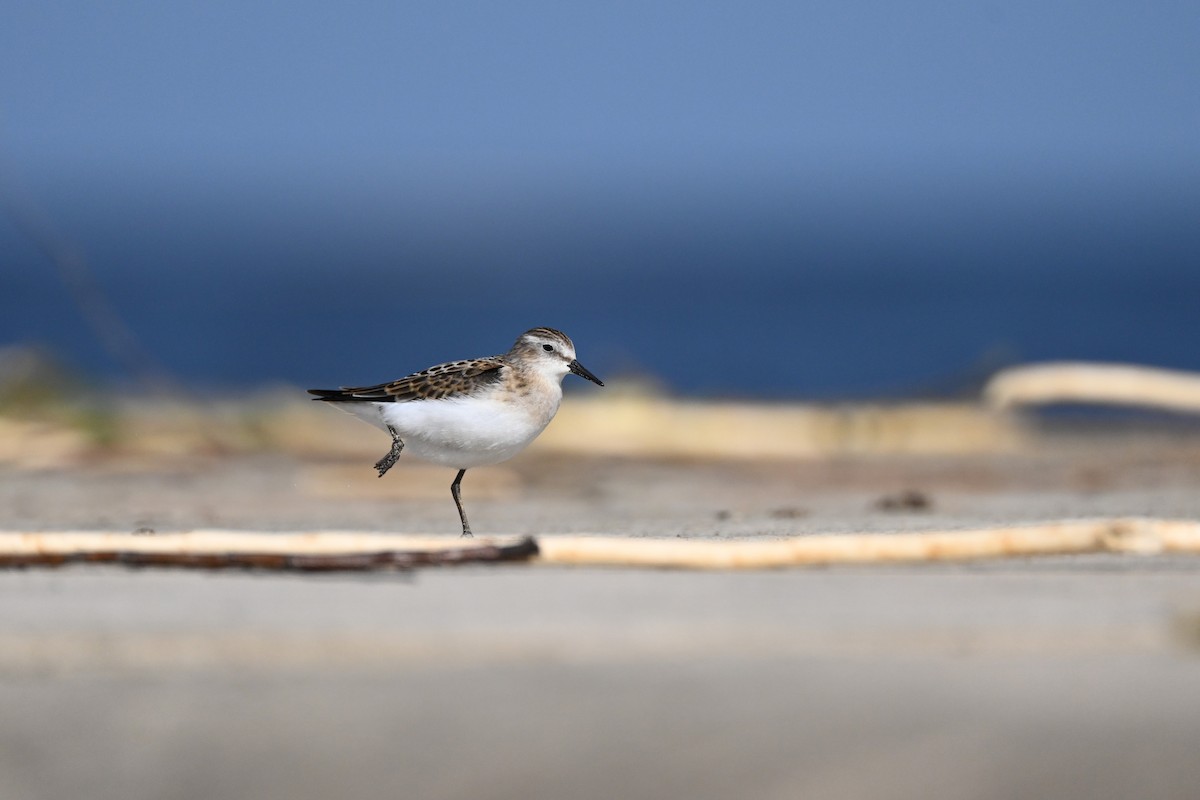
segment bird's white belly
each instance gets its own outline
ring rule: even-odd
[[[540,434],[557,410],[557,402],[547,413],[535,414],[517,404],[498,399],[476,398],[370,404],[384,427],[388,425],[395,429],[404,443],[406,452],[435,463],[461,469],[501,462],[514,456]]]

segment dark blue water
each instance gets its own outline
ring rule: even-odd
[[[581,362],[606,379],[640,374],[680,394],[760,397],[941,396],[971,390],[991,368],[1018,361],[1050,359],[1118,360],[1200,370],[1200,189],[1182,180],[1121,185],[1115,194],[1087,184],[1038,194],[1036,181],[988,196],[960,184],[828,197],[796,190],[723,197],[664,191],[579,200],[569,192],[427,208],[418,197],[390,203],[370,193],[332,197],[315,192],[146,192],[101,203],[59,192],[47,206],[59,234],[79,246],[104,292],[156,361],[186,384],[216,389],[285,382],[307,387],[380,382],[446,359],[503,352],[520,331],[539,324],[562,328],[576,340]],[[104,381],[129,379],[92,334],[50,262],[15,226],[1,223],[0,344],[35,343],[49,347],[70,366]]]

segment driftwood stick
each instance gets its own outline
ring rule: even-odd
[[[842,564],[916,563],[1094,553],[1200,553],[1200,522],[1133,519],[1063,521],[1034,525],[971,530],[904,533],[814,535],[771,541],[728,541],[724,542],[600,537],[542,537],[538,563],[693,569],[755,569]]]
[[[1133,365],[1075,362],[1049,362],[1019,366],[1000,371],[989,381],[984,390],[984,396],[992,405],[1003,407],[1067,402],[1124,405],[1166,409],[1179,412],[1200,413],[1200,373]]]
[[[115,550],[63,549],[64,542],[54,542],[37,550],[19,546],[11,550],[4,548],[5,537],[0,534],[0,568],[55,567],[79,563],[109,563],[135,567],[165,567],[213,570],[234,569],[313,572],[405,570],[420,566],[439,566],[526,560],[537,555],[538,549],[534,539],[526,537],[509,544],[486,543],[468,547],[454,546],[415,550],[382,550],[353,552],[317,551],[298,553],[246,550],[209,551],[202,548],[170,550],[160,548]]]
[[[892,564],[1094,553],[1200,554],[1200,521],[1138,518],[1063,521],[970,530],[796,536],[788,539],[712,541],[564,535],[534,539],[510,537],[464,548],[449,537],[417,537],[343,532],[273,534],[203,531],[181,534],[143,535],[86,532],[0,533],[0,567],[54,566],[71,563],[117,563],[135,566],[165,566],[213,569],[272,569],[310,571],[401,569],[419,566],[535,559],[540,564],[692,569],[759,569],[838,564]]]
[[[0,533],[0,553],[69,553],[83,551],[194,553],[256,552],[279,554],[328,554],[424,550],[451,550],[463,547],[458,536],[406,535],[383,534],[358,531],[329,531],[298,533],[287,532],[275,533],[218,529],[199,529],[187,532],[141,534],[94,531],[19,532]],[[482,538],[482,545],[517,543],[521,537]]]

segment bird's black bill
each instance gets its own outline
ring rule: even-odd
[[[570,372],[586,379],[600,386],[604,386],[603,382],[585,368],[576,360],[572,360],[569,364],[569,368]]]

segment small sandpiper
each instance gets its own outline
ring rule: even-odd
[[[460,496],[460,484],[467,468],[498,463],[513,457],[537,437],[554,417],[562,400],[562,380],[569,371],[601,386],[605,385],[576,360],[575,348],[570,338],[558,330],[539,326],[523,333],[505,355],[443,363],[388,383],[364,387],[344,387],[335,390],[309,389],[315,400],[332,402],[392,435],[392,449],[374,465],[381,477],[394,465],[405,447],[420,458],[459,470],[450,488],[459,513],[464,537],[473,536]]]

